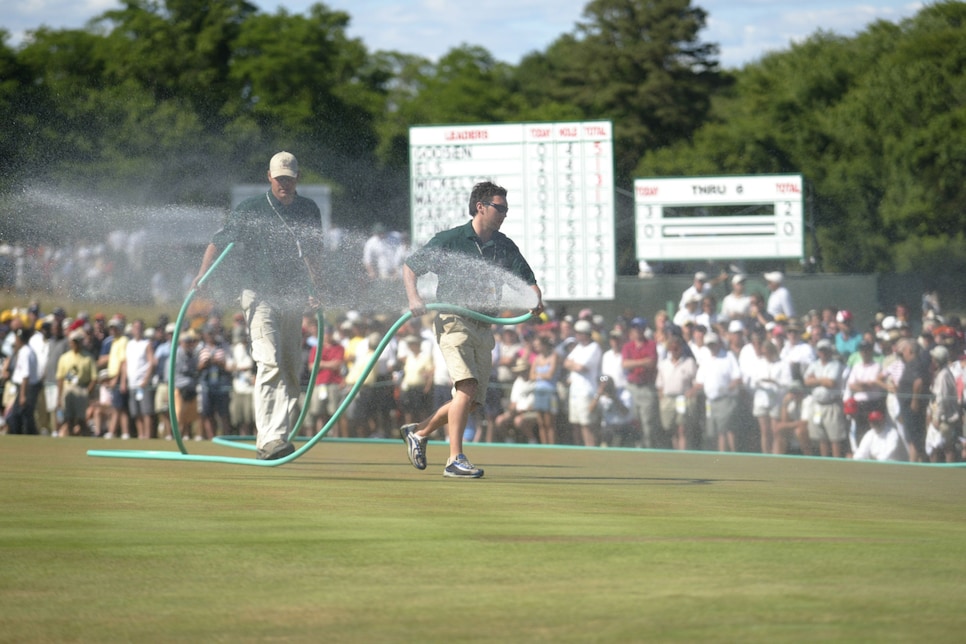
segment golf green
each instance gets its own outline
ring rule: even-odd
[[[961,641],[966,630],[966,467],[863,463],[837,460],[623,450],[468,445],[468,457],[487,471],[480,481],[442,478],[445,445],[430,443],[428,470],[412,469],[401,441],[324,441],[290,465],[272,467],[87,456],[87,449],[176,449],[172,443],[0,436],[0,642],[19,642],[497,641],[501,642],[672,641]],[[191,453],[236,456],[252,454],[226,445],[190,443]]]

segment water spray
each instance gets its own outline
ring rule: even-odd
[[[381,354],[398,331],[412,316],[411,311],[405,311],[387,331],[371,355],[362,373],[328,422],[313,436],[288,456],[272,460],[264,460],[247,457],[236,457],[190,454],[185,447],[175,415],[171,415],[171,430],[179,451],[139,450],[88,450],[87,455],[97,457],[204,462],[269,467],[280,466],[298,459],[318,443],[339,420],[365,382],[366,378],[375,367]],[[177,319],[171,345],[175,350],[168,364],[169,400],[169,409],[174,411],[174,383],[176,351],[184,317],[197,291],[221,263],[234,245],[229,244],[198,282],[197,286],[187,294]],[[441,303],[431,303],[426,306],[427,310],[452,313],[491,324],[514,325],[526,322],[532,318],[531,313],[509,318],[496,318],[456,305]],[[322,351],[317,349],[302,409],[288,437],[289,442],[293,442],[299,433],[310,405]],[[251,451],[255,451],[254,436],[222,436],[213,439],[213,443]],[[321,309],[316,312],[318,332],[316,346],[321,347],[324,328]]]

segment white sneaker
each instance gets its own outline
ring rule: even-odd
[[[463,454],[459,454],[456,458],[451,460],[444,469],[444,476],[458,478],[479,478],[484,475],[484,471],[474,466]]]

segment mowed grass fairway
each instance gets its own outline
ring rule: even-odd
[[[966,469],[705,453],[470,446],[470,459],[487,469],[484,480],[455,482],[440,476],[446,447],[430,443],[430,468],[420,473],[409,465],[402,442],[322,442],[295,463],[274,468],[86,456],[86,449],[176,449],[172,443],[0,436],[0,641],[9,642],[494,641],[498,642],[675,641],[962,641],[966,627]],[[191,443],[191,453],[239,456],[251,453],[224,446]]]

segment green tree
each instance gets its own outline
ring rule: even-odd
[[[966,3],[945,2],[931,5],[898,25],[879,20],[852,39],[820,32],[785,52],[771,54],[735,73],[735,86],[715,97],[710,121],[695,133],[693,140],[648,153],[636,168],[640,175],[739,174],[782,172],[802,173],[810,186],[818,246],[809,253],[820,253],[826,270],[853,272],[888,271],[927,264],[940,267],[949,257],[966,255],[961,238],[952,235],[963,229],[966,194],[961,177],[966,169],[966,154],[963,150],[966,92]]]
[[[615,129],[615,164],[619,183],[629,186],[637,162],[646,151],[688,138],[707,116],[712,93],[723,82],[716,59],[717,45],[699,41],[699,32],[704,28],[707,16],[703,9],[691,6],[690,0],[593,0],[587,4],[575,33],[561,37],[543,54],[531,54],[520,64],[519,77],[531,101],[575,106],[581,118],[613,120]]]

